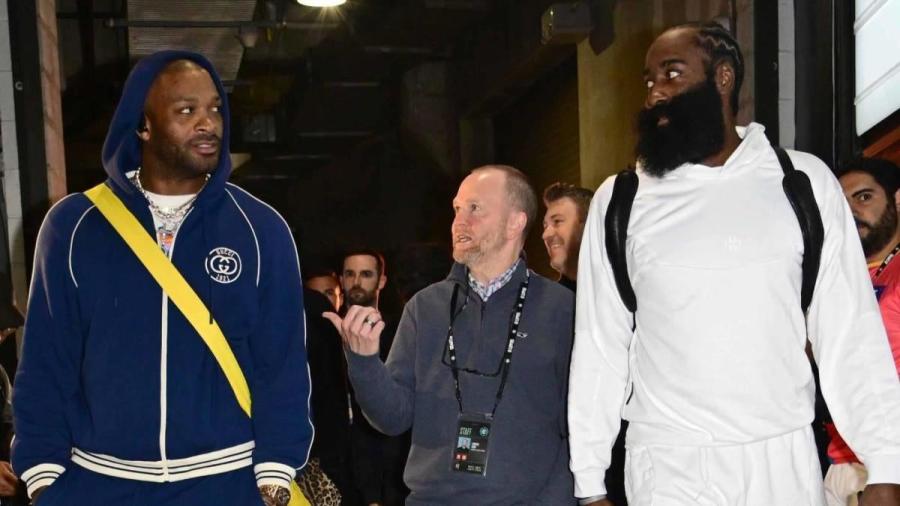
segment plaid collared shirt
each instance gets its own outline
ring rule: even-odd
[[[480,296],[483,301],[487,301],[490,296],[508,283],[512,277],[521,260],[522,259],[517,259],[515,263],[506,271],[504,273],[485,284],[479,283],[472,275],[470,271],[468,274],[468,280],[470,288],[476,292]]]

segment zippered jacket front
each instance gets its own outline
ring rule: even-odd
[[[49,485],[73,464],[114,476],[153,482],[178,481],[254,465],[258,483],[287,483],[306,462],[314,431],[309,418],[309,378],[306,360],[302,286],[296,249],[287,224],[272,208],[227,181],[231,168],[228,151],[228,110],[225,91],[209,62],[194,53],[167,51],[142,60],[130,74],[102,153],[108,184],[152,237],[155,229],[146,199],[124,174],[140,167],[140,139],[134,134],[143,114],[143,102],[154,78],[171,60],[193,60],[209,71],[221,95],[224,124],[220,162],[179,228],[171,252],[171,261],[205,304],[222,329],[250,386],[252,398],[252,420],[242,411],[225,376],[208,347],[113,228],[83,194],[72,194],[55,205],[46,217],[37,242],[22,356],[13,396],[16,432],[12,463],[30,490]]]

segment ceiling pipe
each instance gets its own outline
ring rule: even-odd
[[[339,23],[304,22],[286,21],[243,21],[239,20],[227,21],[181,20],[139,20],[119,18],[108,18],[104,24],[109,28],[127,28],[131,27],[138,28],[262,28],[304,30],[312,30],[333,29],[339,27]]]
[[[485,12],[490,10],[490,6],[488,2],[484,0],[424,0],[425,8],[432,9],[457,10],[464,10]]]
[[[124,13],[112,11],[98,11],[94,10],[88,14],[91,19],[107,19],[122,15]],[[60,11],[56,13],[56,17],[60,19],[73,20],[78,19],[83,15],[77,11],[74,12],[70,11]]]

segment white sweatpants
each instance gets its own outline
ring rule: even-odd
[[[743,445],[708,447],[684,446],[657,446],[627,445],[625,482],[629,506],[671,506],[692,505],[715,506],[823,506],[825,502],[822,477],[812,430],[808,427],[784,435]]]

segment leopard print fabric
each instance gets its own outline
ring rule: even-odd
[[[311,458],[296,480],[304,495],[312,506],[341,506],[341,495],[338,489],[332,481],[324,472],[321,467],[317,458]]]

